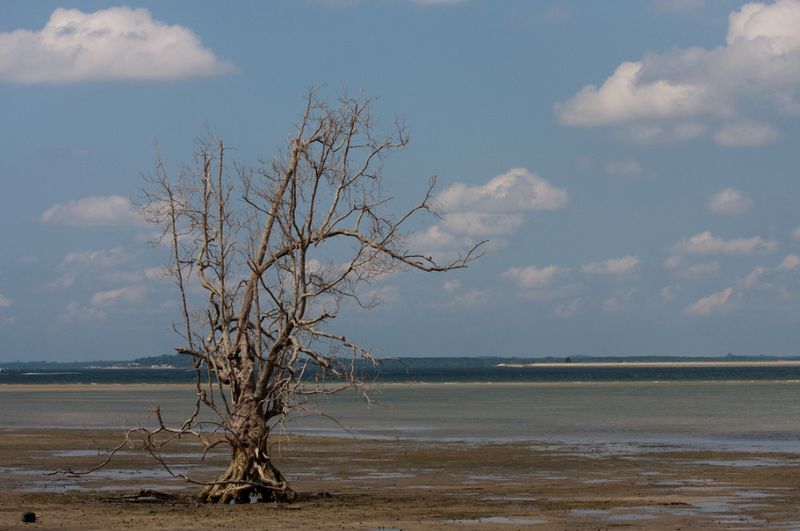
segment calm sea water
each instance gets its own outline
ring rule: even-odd
[[[416,383],[408,383],[403,375],[373,387],[371,408],[351,393],[321,400],[318,410],[338,419],[338,424],[310,409],[287,423],[286,431],[350,436],[475,441],[501,441],[518,440],[600,445],[668,445],[800,452],[800,367],[602,368],[494,369],[477,374],[448,370],[413,374]],[[177,421],[190,412],[193,393],[185,371],[157,370],[94,370],[69,374],[3,375],[1,381],[10,383],[30,378],[29,383],[81,383],[89,385],[0,386],[0,427],[120,427],[151,422],[147,413],[158,403],[167,418]],[[129,385],[90,385],[125,382]]]
[[[526,368],[503,367],[459,368],[415,368],[410,370],[394,367],[384,369],[378,374],[369,375],[368,379],[389,383],[415,382],[434,383],[564,382],[621,382],[644,381],[740,381],[763,380],[777,381],[800,380],[800,366],[704,367],[633,367],[629,366],[611,367],[548,367]],[[183,369],[76,369],[72,370],[39,370],[33,371],[15,370],[0,374],[0,385],[7,383],[19,384],[116,383],[193,383],[194,371]]]

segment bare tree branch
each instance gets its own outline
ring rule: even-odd
[[[198,143],[194,166],[171,180],[159,155],[143,209],[146,218],[162,227],[161,239],[171,248],[171,272],[177,285],[183,316],[182,336],[185,344],[176,351],[192,357],[196,380],[196,402],[191,415],[177,428],[165,424],[156,408],[157,429],[134,428],[126,436],[127,443],[133,433],[141,436],[146,450],[173,475],[204,486],[201,499],[212,502],[249,501],[252,495],[267,500],[292,500],[295,494],[270,459],[268,440],[271,431],[282,428],[289,415],[304,408],[312,396],[330,394],[346,389],[363,390],[357,364],[378,362],[371,352],[330,326],[346,299],[368,307],[359,297],[363,285],[394,271],[444,272],[465,267],[481,255],[485,242],[478,243],[446,263],[408,248],[407,224],[418,216],[434,213],[431,204],[436,182],[433,178],[419,203],[398,215],[391,213],[391,199],[382,195],[382,159],[408,143],[408,134],[399,120],[387,135],[376,134],[369,99],[342,96],[334,105],[319,99],[313,89],[306,97],[304,111],[285,152],[273,161],[253,168],[235,163],[229,172],[224,141],[213,137]],[[203,483],[174,472],[164,460],[160,450],[172,437],[193,436],[207,451],[225,441],[232,449],[230,466],[216,481]],[[203,409],[211,411],[217,419],[211,433],[204,431]],[[204,301],[193,293],[204,292]]]

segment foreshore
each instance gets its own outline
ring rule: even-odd
[[[101,461],[96,449],[114,446],[121,438],[120,430],[36,429],[1,429],[0,434],[0,470],[5,478],[0,487],[0,529],[19,526],[21,511],[35,511],[39,520],[31,528],[102,529],[186,529],[190,528],[263,529],[595,529],[621,526],[654,529],[725,529],[738,528],[791,529],[800,527],[797,475],[800,458],[797,454],[706,451],[647,445],[550,444],[530,442],[496,443],[431,442],[290,436],[276,439],[273,450],[276,462],[302,496],[292,505],[208,506],[197,504],[192,495],[199,487],[171,477],[148,456],[137,450],[126,450],[102,470],[84,477],[44,476],[46,472],[65,468],[82,469]],[[167,457],[178,471],[207,481],[224,466],[225,453],[215,453],[201,463],[186,440],[180,440]],[[151,489],[171,495],[160,502],[134,496],[143,489]]]

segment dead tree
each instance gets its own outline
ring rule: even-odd
[[[171,179],[159,158],[143,207],[144,217],[162,227],[161,241],[171,246],[171,273],[177,283],[184,321],[177,329],[184,343],[177,351],[194,359],[197,397],[194,412],[181,426],[166,426],[157,410],[158,429],[136,429],[144,434],[145,446],[159,460],[161,446],[172,437],[195,435],[207,449],[219,444],[229,444],[232,454],[228,468],[216,481],[205,483],[200,498],[207,502],[291,501],[296,495],[271,459],[269,441],[278,424],[314,395],[360,386],[358,364],[376,361],[369,352],[330,324],[345,301],[366,305],[359,297],[364,284],[396,270],[441,272],[464,267],[479,255],[481,244],[443,263],[408,248],[409,221],[418,214],[430,212],[434,182],[429,185],[421,202],[396,216],[389,211],[389,200],[381,195],[381,161],[386,154],[407,144],[409,136],[398,122],[387,135],[377,135],[371,116],[369,99],[342,97],[330,105],[311,92],[307,95],[305,109],[285,152],[273,161],[254,168],[228,163],[224,142],[213,138],[199,144],[194,166]],[[217,420],[210,424],[200,412],[209,409]]]

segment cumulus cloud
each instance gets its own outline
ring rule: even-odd
[[[443,290],[448,293],[453,293],[459,288],[461,284],[459,280],[455,279],[448,279],[443,282],[442,287]]]
[[[55,9],[43,29],[36,31],[20,29],[0,34],[0,80],[27,84],[42,83],[72,83],[90,81],[136,80],[140,81],[171,80],[224,74],[233,70],[231,65],[218,59],[213,52],[204,46],[197,35],[187,28],[155,20],[147,9],[133,9],[122,6],[85,13],[76,9]]]
[[[607,313],[618,313],[629,310],[631,308],[633,297],[636,291],[635,289],[631,289],[617,293],[605,299],[602,304],[602,310]]]
[[[572,317],[577,314],[579,306],[581,302],[581,298],[577,298],[559,305],[554,308],[553,312],[556,317],[562,318],[567,318]]]
[[[766,268],[762,266],[756,266],[752,271],[741,280],[741,285],[746,288],[751,288],[757,286],[760,282],[761,278],[768,272]]]
[[[410,243],[424,250],[447,250],[467,248],[478,239],[503,236],[514,232],[523,224],[526,211],[556,210],[564,207],[568,201],[568,194],[566,190],[552,185],[541,177],[525,168],[515,168],[490,180],[484,184],[473,185],[457,182],[443,189],[434,199],[435,206],[444,213],[441,222],[411,237]]]
[[[600,274],[623,275],[631,273],[637,269],[640,262],[638,256],[629,255],[621,258],[610,259],[603,261],[591,263],[582,266],[581,271],[585,273]]]
[[[7,308],[11,306],[13,302],[13,300],[1,294],[0,295],[0,308]]]
[[[518,267],[513,267],[504,272],[502,277],[514,280],[520,287],[527,288],[537,288],[549,286],[560,271],[560,268],[554,265],[538,268],[536,266]]]
[[[76,200],[72,200],[65,203],[57,203],[43,212],[40,217],[40,222],[52,224],[79,226],[116,226],[137,225],[144,222],[128,197],[116,195],[108,196],[91,196]]]
[[[452,309],[462,309],[479,307],[492,303],[492,297],[490,293],[481,289],[476,288],[467,291],[455,297],[451,300],[444,303],[436,304],[437,307]]]
[[[447,231],[440,225],[434,225],[429,227],[425,230],[414,234],[409,238],[409,243],[412,248],[419,249],[423,251],[435,251],[452,250],[462,248],[469,248],[472,242],[470,238],[455,235]]]
[[[684,116],[690,116],[713,107],[713,103],[702,86],[661,79],[646,81],[642,71],[645,67],[644,62],[625,62],[599,87],[592,85],[586,86],[575,96],[566,102],[556,104],[554,108],[559,121],[564,125],[577,126],[596,126],[647,119],[669,118]]]
[[[747,121],[726,124],[716,131],[713,137],[717,144],[728,147],[758,147],[766,145],[778,139],[780,135],[775,128],[767,124],[763,124]]]
[[[49,288],[56,289],[65,289],[70,287],[74,285],[76,281],[76,275],[71,272],[67,272],[54,281],[48,285]]]
[[[669,269],[675,269],[679,267],[683,262],[683,257],[678,255],[671,255],[664,260],[664,266]]]
[[[777,242],[770,240],[765,240],[758,236],[750,238],[744,238],[729,240],[723,240],[712,235],[709,231],[705,231],[679,243],[673,248],[673,252],[681,254],[710,255],[718,254],[731,255],[751,255],[759,253],[766,253],[775,251],[778,247]]]
[[[524,168],[514,168],[506,173],[493,178],[483,185],[472,186],[456,182],[437,195],[436,202],[445,211],[462,211],[501,212],[535,210],[556,210],[565,206],[568,200],[568,195],[566,190],[552,186],[548,181]]]
[[[694,122],[681,122],[672,124],[637,124],[629,125],[623,132],[622,136],[632,143],[643,145],[668,144],[680,142],[696,138],[706,133],[707,127],[701,124]]]
[[[752,289],[770,290],[785,294],[790,291],[782,285],[780,273],[786,273],[794,270],[800,266],[800,257],[790,254],[783,258],[779,264],[775,267],[769,267],[761,265],[755,266],[752,271],[739,280],[740,294],[743,295]]]
[[[396,302],[400,300],[401,296],[400,290],[394,286],[383,286],[379,288],[370,290],[360,297],[362,303],[366,307],[374,307],[383,304],[388,304]]]
[[[103,250],[78,251],[70,252],[62,259],[61,268],[69,268],[73,267],[85,269],[104,269],[113,267],[125,262],[127,257],[125,251],[120,247],[116,247],[111,249]]]
[[[715,214],[733,216],[742,214],[751,208],[753,201],[743,193],[732,188],[726,188],[711,196],[708,203],[708,207],[711,212]]]
[[[136,302],[143,299],[147,292],[147,288],[137,285],[133,285],[113,290],[100,291],[93,294],[90,300],[91,306],[105,306],[122,302]]]
[[[783,271],[791,271],[800,266],[800,258],[796,255],[787,255],[780,263],[777,268],[778,270]]]
[[[554,111],[560,123],[570,126],[622,126],[648,132],[651,141],[672,141],[680,139],[676,129],[687,123],[703,121],[721,124],[713,138],[721,145],[741,147],[765,145],[779,137],[777,132],[771,125],[751,122],[742,115],[762,105],[779,112],[800,114],[800,105],[794,97],[800,79],[800,0],[779,0],[773,3],[748,3],[730,14],[728,30],[724,45],[711,49],[698,47],[646,54],[641,60],[622,63],[600,86],[587,85],[571,98],[555,105]]]
[[[667,303],[675,301],[676,296],[675,292],[679,289],[678,286],[673,285],[669,285],[663,287],[660,291],[660,297],[663,302]]]
[[[64,322],[96,321],[105,319],[107,315],[105,311],[98,308],[83,306],[74,301],[71,301],[64,310],[59,313],[58,320]]]
[[[719,311],[730,309],[732,305],[731,298],[734,292],[730,287],[702,298],[684,309],[684,314],[692,316],[706,316]]]
[[[172,274],[166,267],[160,266],[156,266],[143,269],[144,277],[149,280],[162,280],[171,278]],[[307,264],[307,270],[310,272],[314,272],[318,270],[319,266],[319,262],[315,260],[310,260]]]
[[[478,237],[484,237],[508,234],[516,230],[523,223],[523,215],[518,213],[512,214],[507,214],[472,212],[455,212],[444,215],[443,222],[444,227],[450,231],[461,234]]]

